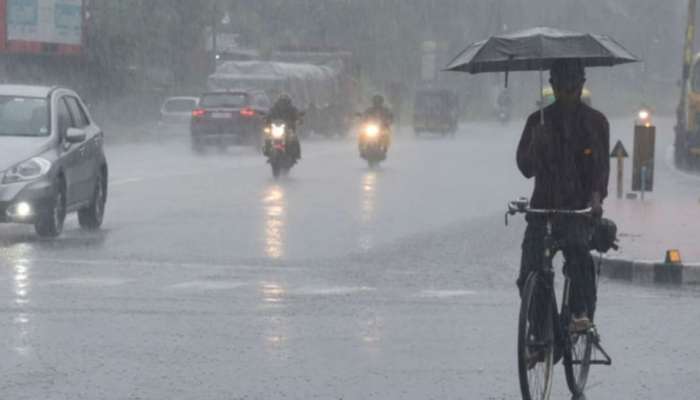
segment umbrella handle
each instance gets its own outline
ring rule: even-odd
[[[540,125],[544,125],[545,121],[544,120],[544,97],[543,93],[544,85],[543,70],[541,66],[539,70],[540,88],[540,100],[539,104],[540,112]]]

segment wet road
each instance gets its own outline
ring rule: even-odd
[[[520,126],[465,125],[457,140],[398,140],[387,163],[377,171],[369,171],[358,158],[353,142],[306,142],[303,160],[288,179],[275,183],[261,157],[244,148],[197,158],[179,141],[110,147],[111,189],[104,231],[94,234],[82,233],[72,218],[62,239],[40,242],[26,226],[2,226],[0,234],[0,399],[27,399],[505,399],[519,398],[515,357],[515,324],[519,300],[514,289],[523,223],[516,220],[508,229],[503,226],[503,207],[509,199],[529,192],[530,184],[519,177],[512,161]],[[602,281],[598,318],[604,342],[616,361],[612,368],[593,370],[587,399],[697,399],[700,351],[696,335],[700,328],[700,294],[699,290],[632,286]],[[562,368],[557,368],[553,399],[568,399]]]

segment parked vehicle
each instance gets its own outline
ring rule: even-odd
[[[443,136],[456,134],[458,128],[459,112],[458,95],[450,90],[442,89],[421,89],[416,94],[414,109],[414,131],[417,136],[423,133],[435,133],[442,134]]]
[[[270,100],[263,91],[214,91],[202,94],[198,107],[191,112],[192,117],[190,125],[192,149],[196,152],[202,152],[210,145],[224,150],[227,146],[247,144],[260,148],[262,141],[262,133],[265,123],[265,115],[269,110],[271,106]]]
[[[80,226],[89,230],[97,229],[102,225],[107,197],[108,179],[108,169],[103,147],[103,133],[92,119],[84,103],[74,91],[65,88],[55,87],[0,85],[0,222],[34,224],[37,234],[44,237],[58,237],[62,232],[66,215],[77,211]]]
[[[199,103],[199,98],[195,97],[168,97],[163,103],[161,107],[159,125],[164,128],[189,126],[192,116],[192,111],[198,107]]]

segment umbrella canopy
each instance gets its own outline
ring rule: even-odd
[[[504,35],[493,36],[486,40],[474,43],[468,47],[449,64],[445,70],[467,72],[472,74],[490,72],[529,71],[548,70],[556,59],[580,59],[586,67],[609,66],[640,61],[610,37],[603,35],[598,35],[565,31],[546,27],[538,27]]]

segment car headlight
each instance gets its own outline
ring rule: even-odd
[[[51,168],[51,162],[43,158],[35,157],[16,165],[5,172],[2,183],[5,184],[34,180],[39,178],[46,174]]]
[[[373,124],[369,124],[371,125],[367,125],[365,129],[365,134],[369,137],[375,137],[379,134],[379,130],[380,131],[378,126]]]
[[[281,139],[285,134],[285,132],[286,128],[284,124],[278,125],[272,124],[271,129],[271,133],[273,138],[277,139]]]

